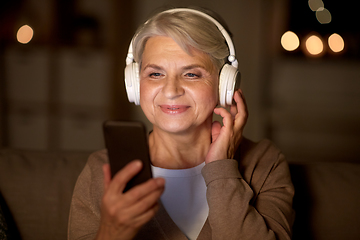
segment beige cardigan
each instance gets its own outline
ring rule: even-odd
[[[289,169],[282,153],[269,140],[263,140],[257,143],[244,139],[233,159],[219,160],[206,165],[202,171],[203,176],[207,185],[207,199],[209,207],[209,215],[198,237],[199,240],[222,239],[230,240],[235,239],[258,239],[262,240],[269,239],[291,239],[291,231],[294,215],[292,208],[292,201],[294,193],[294,189],[291,181]],[[100,207],[103,190],[103,182],[102,165],[108,161],[106,151],[102,150],[91,155],[76,184],[71,205],[68,234],[68,240],[94,239],[98,230],[100,219]],[[162,205],[160,203],[160,209],[155,217],[143,227],[135,239],[149,239],[160,240],[164,239],[175,240],[187,240],[185,236],[171,219]]]

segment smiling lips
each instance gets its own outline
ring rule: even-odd
[[[179,114],[184,112],[188,110],[190,106],[184,105],[160,105],[160,109],[165,113],[168,114]]]

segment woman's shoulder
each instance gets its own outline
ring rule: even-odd
[[[263,139],[257,142],[252,141],[246,138],[244,138],[241,143],[235,155],[235,158],[244,164],[255,164],[257,165],[262,162],[267,162],[268,164],[273,163],[278,161],[282,154],[281,150],[269,139]]]
[[[103,164],[108,162],[107,152],[104,148],[104,150],[100,150],[92,153],[88,158],[87,162],[79,176],[76,183],[74,193],[74,197],[77,198],[82,199],[83,202],[86,201],[90,202],[94,200],[97,201],[102,198],[101,197],[103,189],[103,173],[102,168]]]
[[[253,155],[255,156],[260,155],[265,153],[268,154],[272,154],[278,155],[281,151],[271,140],[267,139],[263,139],[257,142],[255,142],[247,138],[243,138],[240,145],[239,149],[238,149],[240,154],[244,157],[250,156]]]
[[[103,176],[102,167],[104,164],[108,162],[107,152],[104,148],[103,150],[99,150],[90,154],[88,158],[87,162],[79,176],[77,181],[77,185],[91,185],[100,182],[101,185]]]
[[[264,139],[258,142],[255,142],[248,139],[244,138],[235,156],[235,157],[238,162],[239,166],[239,170],[245,180],[257,186],[256,182],[260,183],[265,181],[267,177],[274,174],[277,175],[281,174],[288,172],[288,166],[285,157],[279,148],[270,140]]]
[[[108,157],[106,148],[101,150],[96,151],[92,153],[91,153],[88,159],[87,164],[88,165],[91,167],[95,167],[96,168],[103,165],[103,164],[108,163]]]

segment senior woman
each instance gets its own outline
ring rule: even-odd
[[[106,150],[99,151],[91,155],[83,171],[79,177],[73,195],[69,223],[69,239],[234,239],[290,239],[293,218],[292,201],[294,192],[287,164],[282,153],[269,141],[265,140],[255,143],[243,137],[242,133],[247,119],[247,109],[241,90],[237,90],[224,102],[232,105],[227,108],[217,107],[220,98],[223,105],[221,84],[224,69],[230,65],[235,68],[232,44],[226,32],[219,23],[201,11],[188,9],[172,9],[157,14],[140,27],[133,39],[130,49],[128,64],[135,68],[135,81],[139,82],[140,96],[131,100],[139,103],[148,120],[153,124],[153,130],[149,135],[149,148],[154,178],[123,193],[126,183],[141,170],[142,166],[140,161],[133,161],[120,171],[111,180]],[[213,111],[224,119],[222,125],[212,120]],[[133,54],[135,64],[131,63]]]

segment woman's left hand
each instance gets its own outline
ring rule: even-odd
[[[230,106],[230,112],[224,108],[215,108],[213,113],[220,115],[223,119],[223,126],[217,121],[213,122],[212,127],[212,142],[208,153],[205,160],[206,164],[216,160],[225,159],[232,159],[236,150],[240,144],[242,137],[243,130],[247,120],[248,114],[246,103],[241,90],[235,91],[234,96],[235,103]]]

